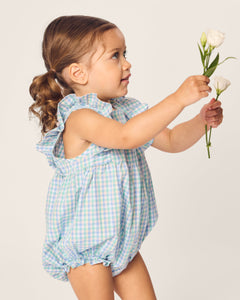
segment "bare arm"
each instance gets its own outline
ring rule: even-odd
[[[193,103],[204,97],[208,96],[210,89],[207,84],[209,81],[207,77],[200,75],[198,76],[192,76],[187,79],[177,91],[149,109],[135,116],[124,124],[103,116],[90,109],[82,109],[72,112],[66,122],[66,131],[70,128],[73,133],[80,138],[87,140],[101,146],[109,148],[128,149],[137,148],[156,136],[160,132],[170,123],[174,120],[179,113],[184,109],[184,107]]]
[[[149,109],[133,117],[124,124],[115,120],[105,117],[90,109],[85,108],[77,110],[71,113],[66,123],[66,131],[70,130],[82,139],[87,140],[103,147],[121,149],[131,149],[136,148],[144,144],[155,136],[161,131],[183,110],[183,106],[176,101],[174,95],[170,95],[161,102]]]
[[[209,125],[208,126],[208,130],[211,126],[214,128],[218,127],[221,123],[223,118],[221,104],[221,102],[217,101],[215,103],[215,99],[212,99],[210,103],[204,106],[201,111],[197,116],[190,120],[186,122],[180,124],[176,126],[171,130],[167,128],[158,134],[154,139],[152,146],[162,151],[173,153],[180,152],[185,150],[189,148],[197,142],[205,133],[205,124]]]

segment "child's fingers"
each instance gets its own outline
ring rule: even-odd
[[[213,98],[209,104],[209,110],[211,110],[215,109],[219,107],[221,107],[222,103],[221,102],[217,100],[216,102],[214,98],[214,102],[213,100],[212,102]]]
[[[200,81],[202,81],[208,83],[210,82],[210,80],[207,76],[203,75],[196,75],[195,78]]]
[[[221,124],[223,120],[223,117],[222,117],[217,120],[207,121],[208,126],[213,126],[211,127],[215,128]]]
[[[208,125],[213,126],[211,127],[216,127],[221,124],[223,119],[223,115],[222,113],[223,111],[221,107],[216,108],[215,110],[211,111],[207,111],[206,113],[205,120],[207,121]]]
[[[221,116],[223,111],[222,108],[217,108],[217,109],[209,111],[206,112],[206,117],[210,117],[211,118],[212,117]]]
[[[206,118],[210,118],[221,114],[222,112],[222,110],[221,109],[217,109],[215,110],[208,110],[206,113]]]
[[[209,105],[211,105],[216,102],[216,99],[214,98],[213,97],[209,103]]]
[[[218,127],[222,122],[223,120],[223,116],[222,116],[218,118],[218,120],[213,121],[209,123],[208,124],[214,128]]]
[[[209,86],[205,84],[201,84],[200,86],[199,84],[199,88],[200,92],[206,92],[204,91],[211,92],[212,90],[213,89]]]

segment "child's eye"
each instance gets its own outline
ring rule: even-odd
[[[115,52],[112,57],[114,59],[118,59],[119,57],[119,52]]]
[[[115,52],[112,57],[114,59],[119,59],[120,53],[119,52]],[[123,53],[124,58],[126,58],[126,51],[127,53],[126,49]]]

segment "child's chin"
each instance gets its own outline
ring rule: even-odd
[[[126,96],[128,92],[128,90],[127,90],[125,91],[124,91],[120,97],[122,96]]]
[[[110,98],[116,98],[126,96],[128,92],[127,88],[126,90],[125,90],[121,92],[117,93],[112,97]]]

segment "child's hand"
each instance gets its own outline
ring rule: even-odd
[[[221,102],[219,101],[215,101],[214,97],[208,104],[204,105],[200,112],[200,115],[203,120],[208,126],[209,129],[211,125],[214,128],[218,127],[222,122],[223,118],[223,110],[221,107]]]
[[[210,81],[208,77],[203,75],[194,75],[196,76],[192,76],[188,77],[178,89],[175,93],[178,102],[182,104],[184,107],[194,103],[204,97],[207,97],[209,92],[211,92],[212,89],[208,85]]]

